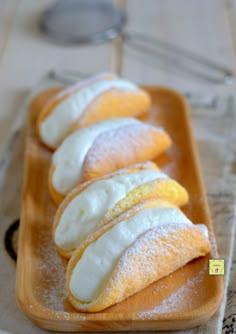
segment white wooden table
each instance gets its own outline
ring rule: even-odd
[[[51,43],[38,31],[38,20],[42,11],[54,1],[50,0],[33,1],[29,0],[0,0],[0,156],[3,151],[18,111],[26,95],[45,73],[52,69],[61,70],[78,70],[91,73],[107,70],[114,68],[114,49],[110,43],[86,46],[62,46]],[[141,32],[181,46],[235,70],[236,70],[236,13],[236,1],[207,0],[127,0],[127,7],[128,19],[127,30]],[[173,87],[184,92],[195,92],[203,94],[215,92],[220,93],[232,93],[235,88],[234,82],[231,86],[216,85],[173,73],[168,67],[165,59],[153,61],[147,56],[141,56],[124,45],[122,59],[122,75],[141,84],[165,85]]]
[[[78,69],[87,72],[96,72],[110,69],[112,62],[112,43],[107,43],[93,46],[61,46],[51,43],[39,32],[37,23],[42,11],[54,1],[50,0],[33,1],[29,0],[0,0],[0,133],[0,152],[7,137],[8,131],[20,102],[27,91],[38,82],[42,74],[53,68],[58,70],[67,69],[74,70]],[[142,32],[182,46],[208,58],[219,62],[233,68],[234,60],[233,47],[229,13],[230,3],[219,0],[198,1],[194,0],[128,0],[127,4],[128,20],[127,30],[132,30]],[[165,60],[150,61],[148,57],[143,57],[125,46],[123,54],[123,75],[139,83],[168,85],[183,90],[205,89],[209,90],[222,89],[210,84],[172,73],[165,64]]]

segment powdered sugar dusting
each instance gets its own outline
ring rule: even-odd
[[[158,314],[171,313],[181,311],[183,311],[183,305],[185,310],[192,309],[193,301],[198,298],[199,290],[194,288],[197,285],[201,284],[205,276],[207,268],[207,264],[205,263],[201,270],[192,278],[187,280],[187,282],[183,285],[176,291],[169,296],[168,298],[163,300],[161,304],[149,310],[137,313],[137,317],[143,320],[148,319],[152,319]],[[191,299],[190,297],[191,294]]]
[[[39,242],[37,255],[39,259],[38,264],[38,269],[40,273],[40,281],[35,292],[37,296],[37,299],[41,299],[43,304],[49,309],[55,311],[64,311],[64,303],[67,298],[66,294],[65,285],[65,278],[66,274],[65,267],[62,262],[62,259],[58,255],[56,251],[52,242],[51,236],[44,234],[46,233],[41,232],[38,237]]]
[[[72,309],[67,300],[66,290],[65,285],[66,269],[66,265],[57,253],[52,241],[51,230],[51,225],[50,227],[38,232],[38,243],[36,249],[36,255],[37,261],[35,265],[35,271],[37,274],[35,277],[35,284],[34,293],[37,300],[46,310],[54,312],[54,317],[58,317],[58,319],[69,320]],[[81,320],[85,320],[87,318],[83,315],[77,313],[76,317]]]
[[[102,235],[86,249],[79,261],[73,270],[70,281],[70,289],[74,296],[85,301],[94,299],[100,292],[101,283],[105,278],[111,272],[120,256],[122,263],[123,256],[120,255],[128,248],[124,256],[125,265],[121,268],[128,274],[129,263],[130,253],[133,248],[127,245],[132,244],[137,237],[146,231],[158,225],[158,230],[152,237],[151,243],[153,247],[147,248],[151,253],[152,260],[158,254],[162,253],[163,249],[172,248],[171,244],[161,248],[160,246],[161,240],[156,244],[156,240],[168,235],[178,229],[185,229],[186,225],[191,226],[191,222],[178,210],[174,208],[155,207],[153,208],[148,208],[138,213],[126,221],[119,223]],[[140,271],[146,274],[145,261],[139,261],[145,266]],[[166,225],[168,219],[176,223],[170,225]],[[142,254],[142,250],[135,249],[135,254]],[[131,275],[133,275],[133,268],[131,268]],[[179,253],[180,249],[173,250]],[[160,227],[164,223],[164,228]],[[144,254],[146,259],[147,253]],[[174,235],[172,239],[176,239]],[[157,247],[161,249],[156,250]]]
[[[133,275],[134,268],[129,266],[130,258],[133,258],[137,256],[137,254],[142,254],[144,248],[145,250],[144,256],[146,261],[142,261],[140,264],[143,268],[138,268],[139,273],[141,272],[148,276],[150,272],[155,270],[153,266],[148,266],[146,262],[159,254],[165,253],[165,257],[169,251],[181,254],[181,257],[184,257],[184,254],[189,251],[186,246],[180,249],[175,246],[175,240],[179,240],[179,235],[176,231],[184,230],[187,228],[191,227],[191,222],[180,213],[179,218],[177,215],[175,221],[179,220],[179,222],[172,223],[160,222],[159,221],[158,226],[153,228],[146,233],[142,234],[131,247],[129,247],[120,260],[118,266],[122,266],[123,271],[125,267],[125,275],[128,280],[129,275]],[[169,238],[171,232],[170,242],[161,242],[161,238]],[[160,241],[157,244],[156,240]],[[182,217],[182,223],[180,220]]]
[[[100,176],[100,171],[108,173],[113,171],[135,163],[153,158],[164,151],[169,147],[169,138],[168,136],[161,127],[154,127],[140,122],[135,124],[127,124],[122,127],[113,128],[99,135],[94,142],[87,154],[84,164],[84,174],[88,170],[89,174],[94,173],[93,177]],[[118,155],[120,159],[116,159]]]
[[[115,270],[110,278],[110,282],[107,287],[105,294],[110,294],[114,285],[117,289],[120,301],[125,297],[141,290],[161,278],[182,267],[188,262],[199,256],[204,247],[207,254],[207,240],[203,240],[204,236],[200,237],[198,241],[198,247],[196,247],[194,241],[200,232],[190,223],[181,221],[173,223],[163,223],[149,230],[143,234],[124,252],[117,265]],[[135,291],[129,289],[135,279]]]

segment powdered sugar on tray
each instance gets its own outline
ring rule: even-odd
[[[187,280],[185,284],[167,298],[162,301],[161,304],[146,311],[141,312],[137,313],[137,318],[142,320],[149,319],[153,319],[158,314],[171,313],[176,312],[183,311],[183,304],[184,306],[184,310],[190,309],[193,304],[193,301],[198,294],[199,293],[198,289],[193,288],[202,282],[204,278],[207,268],[206,263],[199,272],[192,278]],[[191,293],[191,297],[189,297],[190,295]]]
[[[39,268],[40,276],[40,284],[38,284],[36,291],[37,299],[40,299],[45,307],[51,310],[56,311],[64,311],[64,303],[66,299],[65,282],[65,267],[62,262],[53,245],[51,236],[45,233],[46,232],[41,232],[38,237],[40,241],[38,249],[38,255],[40,259],[38,264]]]
[[[140,122],[136,124],[128,124],[121,127],[114,128],[107,131],[99,135],[94,142],[88,153],[86,157],[86,166],[96,166],[97,162],[101,165],[103,160],[104,166],[108,164],[108,160],[107,158],[109,155],[109,163],[115,164],[117,160],[117,153],[119,156],[119,161],[126,161],[126,164],[131,163],[135,163],[134,158],[134,153],[138,156],[140,161],[144,160],[143,159],[143,153],[147,147],[148,148],[153,147],[153,151],[155,151],[155,156],[163,152],[167,147],[163,148],[161,144],[161,149],[158,150],[157,137],[161,138],[165,135],[162,127],[156,127]],[[150,155],[147,159],[155,157]]]
[[[57,318],[60,320],[65,320],[70,319],[71,314],[75,312],[68,300],[66,292],[66,271],[67,261],[59,256],[53,242],[51,220],[52,222],[54,207],[50,202],[46,209],[46,216],[48,220],[43,223],[35,232],[37,235],[37,244],[35,244],[35,254],[34,277],[34,292],[37,303],[41,305],[46,312],[53,312],[53,317]],[[75,317],[80,320],[86,320],[86,316],[77,312]]]

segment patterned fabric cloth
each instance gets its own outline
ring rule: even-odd
[[[217,241],[220,258],[225,260],[225,294],[224,299],[219,309],[207,323],[194,329],[183,331],[177,333],[196,334],[206,333],[211,334],[219,333],[230,334],[236,333],[236,254],[233,243],[235,235],[235,222],[236,184],[236,150],[235,146],[236,138],[233,127],[236,122],[236,112],[232,96],[223,110],[193,110],[191,115],[200,157],[211,212]],[[24,120],[28,99],[18,113],[18,117],[10,130],[11,134],[4,153],[0,158],[0,233],[2,237],[0,244],[0,266],[1,270],[0,281],[0,333],[30,333],[35,334],[48,332],[37,327],[29,320],[23,314],[18,308],[15,299],[15,261],[17,250],[17,231],[19,224],[21,193],[23,169],[24,134]],[[44,86],[55,82],[47,79],[37,88],[37,92]]]

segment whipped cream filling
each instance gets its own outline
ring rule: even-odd
[[[207,226],[203,224],[195,224],[195,225],[203,234],[207,239],[209,238],[209,234]]]
[[[54,239],[56,244],[61,248],[67,251],[73,251],[85,238],[104,216],[107,211],[111,208],[130,191],[143,184],[151,181],[155,179],[163,179],[169,177],[165,174],[156,170],[148,170],[143,170],[133,173],[113,176],[112,178],[104,180],[96,181],[89,186],[74,198],[65,209],[62,215],[55,231],[55,235]]]
[[[55,95],[59,98],[64,98],[70,95],[75,93],[76,91],[94,83],[95,82],[105,80],[114,80],[119,78],[114,73],[110,72],[101,72],[101,73],[87,77],[72,85],[67,87]]]
[[[49,145],[53,147],[57,147],[62,141],[66,135],[70,127],[76,122],[83,112],[94,99],[103,93],[109,90],[114,89],[134,91],[138,89],[138,87],[132,83],[128,81],[119,79],[109,80],[106,79],[93,82],[90,85],[83,87],[63,100],[62,102],[58,104],[50,114],[42,123],[40,129],[40,134],[44,142]]]
[[[135,124],[139,123],[139,121],[135,119],[131,118],[113,118],[107,120],[95,123],[90,126],[81,129],[75,132],[68,136],[54,153],[52,158],[55,169],[52,178],[52,183],[57,192],[64,195],[74,187],[79,181],[81,176],[84,160],[95,139],[101,134],[107,131],[118,128],[123,126]]]
[[[174,225],[178,224],[192,225],[191,221],[179,210],[173,207],[169,207],[159,206],[160,207],[147,208],[128,219],[123,221],[112,228],[99,237],[96,241],[91,244],[86,248],[79,261],[74,268],[70,277],[69,288],[73,296],[82,301],[87,302],[91,301],[97,298],[104,288],[107,281],[123,253],[140,235],[146,231],[162,224],[173,223]]]

